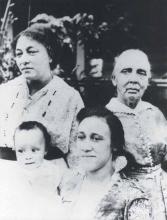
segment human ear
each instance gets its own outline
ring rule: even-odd
[[[120,171],[125,167],[126,167],[127,163],[127,161],[125,157],[126,156],[118,156],[115,161],[115,172],[119,172]]]
[[[52,58],[49,58],[49,63],[52,63],[53,59],[52,61]]]
[[[151,74],[148,79],[148,86],[151,82],[151,77],[152,79]]]
[[[114,74],[113,73],[111,79],[114,86],[116,87],[117,83],[116,85],[116,79]]]

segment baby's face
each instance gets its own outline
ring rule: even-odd
[[[27,169],[32,169],[40,167],[43,161],[45,153],[45,140],[43,134],[41,130],[37,128],[29,130],[17,130],[15,136],[15,147],[17,160],[20,165]]]

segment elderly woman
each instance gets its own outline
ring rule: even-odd
[[[41,24],[34,24],[19,34],[14,41],[13,45],[16,63],[21,73],[21,76],[5,84],[0,87],[0,98],[1,102],[0,117],[0,146],[3,147],[13,148],[13,138],[14,130],[21,121],[27,121],[34,120],[43,123],[48,130],[51,136],[51,142],[53,147],[57,147],[65,153],[73,150],[70,146],[74,146],[74,142],[76,135],[77,126],[76,121],[76,115],[83,105],[82,99],[77,91],[65,83],[61,78],[52,75],[52,70],[58,61],[60,50],[60,42],[52,32],[52,31]]]
[[[69,217],[66,210],[66,219],[77,220],[110,219],[108,220],[125,219],[132,219],[136,220],[138,215],[138,219],[150,219],[151,213],[149,201],[147,199],[145,194],[133,184],[120,179],[119,174],[114,174],[116,165],[116,158],[120,156],[124,155],[124,134],[122,126],[117,117],[113,115],[110,111],[103,107],[102,108],[90,109],[85,108],[80,111],[77,117],[79,123],[77,141],[77,147],[80,158],[80,165],[82,169],[82,172],[70,173],[67,179],[67,173],[64,179],[60,185],[60,192],[64,205],[69,208]]]
[[[112,98],[106,107],[113,112],[122,122],[125,134],[125,150],[131,154],[131,159],[129,162],[127,167],[122,172],[123,177],[128,179],[129,181],[134,182],[143,190],[148,192],[152,201],[154,216],[155,219],[167,219],[167,213],[166,209],[167,205],[167,197],[166,193],[167,187],[165,176],[161,168],[161,163],[164,159],[167,153],[166,140],[166,124],[164,116],[158,108],[147,102],[142,101],[142,97],[148,86],[149,79],[151,76],[151,67],[147,55],[140,50],[134,49],[129,49],[120,54],[115,60],[115,64],[112,77],[113,84],[116,86],[117,96],[116,98]]]

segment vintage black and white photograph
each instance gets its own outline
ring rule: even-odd
[[[167,49],[167,0],[0,0],[0,177],[0,220],[167,220]]]

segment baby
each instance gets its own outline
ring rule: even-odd
[[[47,131],[45,127],[40,123],[35,121],[26,121],[28,122],[24,122],[15,130],[14,140],[16,155],[19,165],[26,169],[32,170],[36,168],[39,168],[44,165],[45,161],[44,157],[47,153],[48,149],[48,147],[50,144],[50,136]]]
[[[63,159],[58,159],[54,161],[54,163],[43,158],[47,155],[48,149],[50,145],[50,136],[45,126],[40,123],[36,121],[26,121],[19,125],[15,132],[14,139],[15,148],[18,165],[23,168],[24,172],[29,175],[31,179],[29,180],[33,185],[33,178],[35,178],[35,186],[39,183],[38,189],[42,183],[43,186],[45,184],[43,183],[50,184],[49,188],[51,189],[51,187],[52,183],[54,188],[58,185],[63,173],[63,170],[67,169]]]
[[[48,151],[50,143],[50,136],[45,127],[41,123],[34,121],[27,121],[19,125],[15,132],[14,136],[14,140],[17,162],[12,161],[10,166],[3,166],[7,167],[5,181],[1,187],[4,186],[0,192],[5,198],[3,201],[5,200],[4,206],[0,207],[0,212],[3,216],[2,217],[0,213],[0,219],[16,219],[24,219],[33,220],[37,219],[42,220],[48,219],[50,220],[55,219],[55,216],[61,216],[61,209],[57,192],[57,187],[60,181],[63,174],[63,170],[66,170],[66,166],[64,162],[60,159],[56,160],[56,164],[55,162],[48,161],[44,158]],[[7,211],[5,214],[5,209]]]

